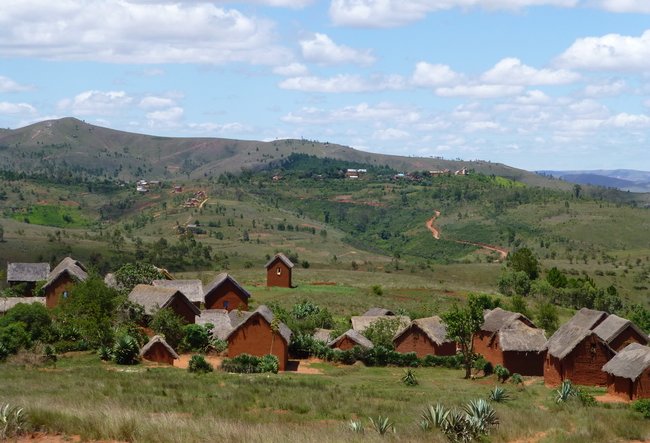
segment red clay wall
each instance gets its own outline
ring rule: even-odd
[[[475,335],[473,341],[473,347],[474,353],[481,355],[494,366],[498,365],[503,365],[503,355],[501,350],[498,346],[498,340],[491,340],[494,333],[486,331],[481,331]]]
[[[618,377],[608,374],[607,376],[608,382],[607,389],[608,393],[619,397],[626,400],[631,400],[632,385],[632,381],[626,378]]]
[[[544,362],[544,368],[543,373],[544,377],[544,381],[547,386],[556,386],[560,385],[563,380],[562,365],[560,360],[547,353]]]
[[[647,345],[648,341],[647,337],[642,336],[631,327],[629,326],[621,332],[618,337],[617,337],[610,343],[610,347],[617,352],[624,348],[631,343],[639,343],[643,345]]]
[[[545,352],[540,353],[532,352],[503,351],[503,366],[509,370],[511,374],[517,373],[524,376],[540,376],[544,375],[544,368]]]
[[[292,269],[285,265],[280,259],[276,259],[273,263],[271,263],[267,269],[267,287],[280,287],[291,288],[292,286],[291,275]]]
[[[546,359],[544,370],[545,383],[552,386],[560,384],[565,379],[571,380],[574,384],[592,386],[607,386],[607,374],[601,370],[604,365],[613,356],[604,344],[599,340],[595,334],[591,334],[575,347],[573,351],[560,362],[555,364],[555,369],[549,367],[549,361],[558,360],[551,357]]]
[[[410,327],[407,331],[400,336],[394,343],[396,352],[404,353],[415,352],[418,358],[422,358],[428,355],[456,355],[456,344],[452,342],[439,346],[429,339],[430,338],[418,328],[414,327]]]
[[[638,379],[634,382],[632,392],[633,400],[644,398],[650,398],[650,368],[648,368],[640,375]]]
[[[183,318],[186,322],[191,324],[195,323],[195,313],[191,309],[188,304],[185,303],[180,300],[179,297],[174,297],[173,301],[168,307],[172,309],[176,314]]]
[[[46,307],[51,308],[56,307],[59,303],[61,299],[62,295],[65,291],[69,291],[75,283],[68,275],[64,273],[51,285],[49,287],[45,294],[46,300]]]
[[[248,309],[247,300],[239,288],[230,281],[225,281],[224,283],[205,297],[205,309],[225,309],[229,311],[238,310],[247,311]]]
[[[343,337],[343,338],[336,343],[335,343],[334,347],[343,351],[349,350],[353,348],[358,345],[358,344],[346,336]]]
[[[244,353],[257,356],[272,354],[278,357],[280,370],[285,370],[288,360],[288,345],[278,333],[273,333],[270,326],[262,316],[258,315],[253,315],[236,331],[228,338],[228,357],[231,358]]]
[[[171,365],[173,365],[174,358],[164,346],[160,343],[155,343],[143,356],[144,359],[155,362],[164,363]]]

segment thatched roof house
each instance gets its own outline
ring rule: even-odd
[[[312,336],[314,340],[319,341],[325,343],[329,343],[331,340],[331,334],[332,330],[328,329],[317,328]]]
[[[352,327],[355,331],[362,332],[366,329],[371,325],[378,321],[387,321],[396,322],[398,326],[397,330],[403,329],[409,325],[411,321],[409,317],[405,316],[389,316],[382,315],[378,316],[355,316],[351,317],[351,321]]]
[[[508,326],[515,322],[521,322],[526,324],[531,327],[535,327],[531,320],[524,315],[520,313],[508,311],[498,307],[484,312],[484,322],[480,329],[483,331],[492,332],[493,333],[504,327]]]
[[[373,348],[373,343],[360,333],[360,332],[350,329],[331,341],[329,341],[328,345],[329,347],[339,349],[344,351],[349,350],[357,346],[365,349],[369,349]]]
[[[248,301],[251,295],[248,291],[241,286],[234,278],[227,273],[221,273],[209,284],[204,288],[203,295],[203,299],[206,309],[225,309],[229,311],[238,310],[246,311],[248,308]]]
[[[294,268],[294,264],[282,253],[278,253],[265,264],[265,266],[267,273],[267,287],[279,287],[292,288],[292,269]]]
[[[396,314],[392,311],[384,308],[376,307],[372,307],[362,314],[362,316],[393,316]]]
[[[195,305],[191,303],[183,293],[178,290],[171,288],[167,288],[150,285],[139,284],[135,286],[128,296],[129,301],[142,305],[144,309],[145,314],[151,316],[159,309],[167,308],[171,309],[188,323],[194,323],[196,316],[200,315],[200,311]]]
[[[141,348],[139,356],[147,360],[172,365],[174,360],[179,358],[178,354],[175,351],[164,339],[161,335],[154,335],[148,343]]]
[[[273,313],[267,306],[261,305],[254,312],[236,311],[231,311],[229,315],[233,329],[226,337],[228,344],[228,354],[231,358],[244,353],[252,355],[261,356],[271,354],[278,356],[280,370],[285,370],[288,360],[288,346],[291,338],[292,332],[284,323],[277,321]]]
[[[70,257],[66,257],[50,272],[46,282],[43,287],[44,294],[46,299],[46,306],[52,308],[58,305],[61,297],[67,297],[68,291],[78,282],[84,281],[89,277],[85,266],[78,261]]]
[[[631,343],[623,349],[606,364],[601,369],[608,374],[608,392],[626,399],[633,400],[641,398],[650,398],[650,347],[635,343]]]
[[[230,332],[232,331],[233,327],[230,316],[228,311],[221,309],[216,309],[212,310],[205,310],[201,311],[201,315],[196,317],[195,323],[200,325],[211,324],[213,325],[212,334],[214,338],[225,340]]]
[[[34,283],[47,280],[50,271],[50,267],[49,263],[7,263],[7,281],[9,284],[28,283]]]
[[[45,305],[45,297],[0,297],[0,316],[4,315],[8,311],[20,303],[27,304],[31,304],[36,303],[40,304]]]
[[[397,351],[402,353],[415,352],[420,359],[427,355],[454,355],[456,352],[456,343],[452,340],[447,338],[446,326],[440,317],[436,316],[413,320],[409,325],[397,332],[393,340],[394,346]]]
[[[152,283],[153,286],[163,287],[175,289],[181,291],[198,309],[200,306],[203,301],[203,286],[201,280],[196,279],[178,280],[173,280],[162,279],[158,280],[153,280]]]
[[[613,314],[611,314],[598,325],[593,331],[610,346],[613,350],[618,351],[624,348],[631,343],[639,343],[647,346],[649,342],[648,336],[637,326],[631,321]]]

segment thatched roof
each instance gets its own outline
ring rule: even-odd
[[[553,356],[560,359],[565,357],[581,342],[588,336],[595,332],[592,330],[609,315],[605,312],[582,308],[566,323],[559,328],[549,339],[547,343],[548,353]],[[598,335],[595,336],[602,340]]]
[[[7,268],[7,282],[35,282],[47,280],[50,270],[50,265],[47,263],[8,263]]]
[[[47,289],[51,285],[60,277],[65,274],[74,280],[79,281],[85,281],[88,277],[86,269],[80,262],[69,257],[66,257],[50,272],[47,281],[43,287],[43,289]]]
[[[340,342],[345,338],[347,338],[355,343],[362,348],[369,349],[373,348],[374,344],[359,332],[352,329],[350,329],[338,337],[330,341],[328,344],[329,347],[334,348],[338,346]]]
[[[160,343],[173,357],[175,359],[180,358],[173,348],[165,341],[163,337],[159,335],[155,335],[150,341],[141,348],[140,352],[140,356],[143,357],[156,343]]]
[[[278,253],[265,264],[265,267],[268,268],[278,259],[282,261],[288,268],[293,268],[294,264],[283,254],[282,253]]]
[[[265,305],[260,305],[255,311],[251,312],[233,310],[229,314],[233,326],[233,330],[228,334],[227,339],[247,323],[250,318],[257,316],[261,316],[270,325],[272,325],[275,319],[273,312]],[[279,321],[278,328],[278,332],[288,345],[291,339],[292,331],[283,323]]]
[[[634,381],[650,366],[650,347],[636,343],[632,343],[623,349],[608,362],[603,366],[602,370],[617,377],[627,378]]]
[[[507,311],[498,307],[494,309],[484,312],[484,322],[480,329],[489,332],[496,332],[500,329],[508,326],[515,322],[522,322],[534,327],[534,325],[524,314],[508,311]]]
[[[214,326],[212,333],[213,337],[223,340],[224,341],[233,328],[230,316],[228,311],[223,309],[212,309],[210,310],[205,310],[201,311],[201,315],[196,317],[195,323],[201,325],[209,323]]]
[[[594,331],[599,337],[609,344],[621,334],[626,329],[630,327],[638,333],[642,337],[646,340],[644,344],[648,345],[648,336],[637,326],[631,321],[613,314],[611,314],[596,327]]]
[[[181,291],[191,302],[196,303],[203,302],[203,286],[201,280],[196,279],[184,280],[170,280],[162,279],[152,281],[152,285],[160,287],[172,288]]]
[[[0,313],[3,314],[15,306],[20,303],[29,304],[37,303],[45,305],[45,297],[0,297]]]
[[[442,345],[444,343],[452,342],[453,340],[448,339],[446,335],[446,326],[440,317],[436,316],[413,320],[408,326],[398,331],[394,338],[396,340],[412,328],[417,328],[423,332],[431,341],[438,345]]]
[[[391,321],[395,320],[399,322],[398,330],[404,328],[410,324],[410,318],[406,316],[383,316],[355,316],[351,317],[352,329],[359,332],[363,332],[369,326],[379,320]]]
[[[586,308],[582,308],[568,321],[572,326],[576,326],[591,330],[595,329],[599,323],[603,321],[609,315],[603,311],[593,310]]]
[[[157,309],[161,309],[170,305],[175,298],[179,298],[188,305],[195,315],[200,315],[200,310],[192,304],[183,293],[175,289],[142,284],[137,284],[128,296],[128,299],[133,302],[142,305],[146,315],[153,315]]]
[[[314,340],[319,341],[325,343],[329,343],[331,335],[332,330],[328,329],[317,328],[314,332],[313,336]]]
[[[205,297],[212,293],[213,291],[217,289],[226,282],[229,281],[237,287],[241,292],[246,299],[250,298],[250,293],[245,289],[231,276],[227,273],[221,273],[208,285],[204,288],[203,295],[203,301],[205,301]]]
[[[394,312],[384,308],[377,307],[373,307],[368,310],[364,313],[363,312],[362,316],[394,316],[395,314]]]
[[[547,339],[542,329],[537,328],[533,328],[519,321],[515,321],[508,326],[500,329],[496,334],[498,334],[499,344],[500,348],[504,351],[533,352],[543,352],[546,348]]]

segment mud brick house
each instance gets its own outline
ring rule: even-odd
[[[366,349],[372,349],[374,344],[359,332],[352,329],[350,329],[336,338],[330,341],[328,344],[329,347],[337,349],[344,351],[349,350],[357,346]]]
[[[456,344],[453,340],[447,339],[446,328],[440,317],[436,316],[413,320],[407,327],[398,331],[393,340],[396,352],[404,353],[415,352],[419,359],[429,355],[456,355]]]
[[[267,273],[267,287],[277,287],[292,288],[292,270],[294,265],[283,253],[278,253],[265,265]]]
[[[553,386],[559,385],[563,380],[571,380],[574,384],[605,386],[607,382],[607,374],[600,369],[615,355],[615,351],[601,338],[594,332],[595,328],[607,318],[607,313],[584,308],[579,311],[566,323],[559,328],[547,342],[547,353],[544,364],[544,380],[546,385]]]
[[[221,273],[204,289],[203,298],[206,309],[224,309],[228,311],[238,310],[243,311],[248,310],[248,300],[251,294],[243,288],[233,277],[226,273]]]
[[[174,350],[164,339],[161,335],[154,335],[148,343],[141,348],[140,353],[140,357],[149,361],[173,365],[174,360],[179,358],[178,354]]]
[[[612,394],[628,400],[634,400],[644,398],[650,398],[650,347],[635,343],[631,343],[623,349],[606,364],[601,368],[607,375],[607,382],[608,392]]]
[[[279,370],[285,371],[288,361],[288,348],[292,333],[286,325],[278,320],[267,306],[261,305],[254,312],[238,311],[231,311],[229,315],[234,329],[227,335],[228,347],[228,357],[232,358],[241,354],[260,356],[271,354],[277,356],[279,363]]]
[[[600,323],[593,331],[610,346],[614,351],[618,351],[624,348],[631,343],[638,343],[647,346],[650,340],[646,334],[637,326],[631,321],[613,314],[611,314]]]
[[[46,281],[48,278],[50,270],[50,265],[47,263],[7,263],[7,281],[10,287],[13,287],[21,290],[21,295],[26,296],[32,296],[37,282]]]
[[[543,372],[545,353],[546,338],[543,330],[537,328],[532,321],[522,314],[504,310],[499,308],[484,312],[484,321],[480,331],[473,337],[473,349],[475,353],[480,354],[494,366],[500,365],[506,368],[511,372],[529,376],[535,375],[542,376]]]
[[[394,312],[384,308],[376,307],[374,307],[369,309],[369,310],[362,314],[362,316],[395,316]]]
[[[153,316],[158,309],[169,308],[188,323],[194,323],[196,316],[200,315],[199,309],[194,306],[182,292],[172,288],[167,288],[150,285],[139,284],[134,287],[128,297],[131,302],[139,304],[143,306],[145,315],[149,316]]]
[[[87,270],[80,262],[69,257],[65,257],[50,273],[43,289],[46,301],[47,308],[53,308],[57,306],[62,298],[66,298],[70,289],[78,282],[85,281],[88,277]]]
[[[154,280],[151,285],[155,286],[176,289],[183,293],[197,308],[200,308],[203,301],[203,286],[201,280],[196,279],[182,280],[169,280],[164,279],[160,280]]]
[[[27,304],[39,303],[45,305],[45,297],[0,297],[0,316],[6,315],[6,312],[15,306],[20,303]]]
[[[359,332],[362,332],[371,325],[378,321],[388,321],[397,323],[397,331],[407,327],[411,323],[411,319],[406,316],[389,316],[381,315],[379,316],[355,316],[351,317],[351,321],[352,329]]]

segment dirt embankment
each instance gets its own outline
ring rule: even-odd
[[[497,252],[500,256],[500,260],[505,260],[509,252],[507,249],[498,246],[486,244],[481,242],[475,242],[464,240],[456,240],[449,239],[449,241],[461,244],[465,244],[479,247],[486,250],[491,251]],[[435,225],[435,220],[441,215],[440,211],[436,210],[433,217],[426,221],[426,226],[436,240],[440,240],[440,230]]]

